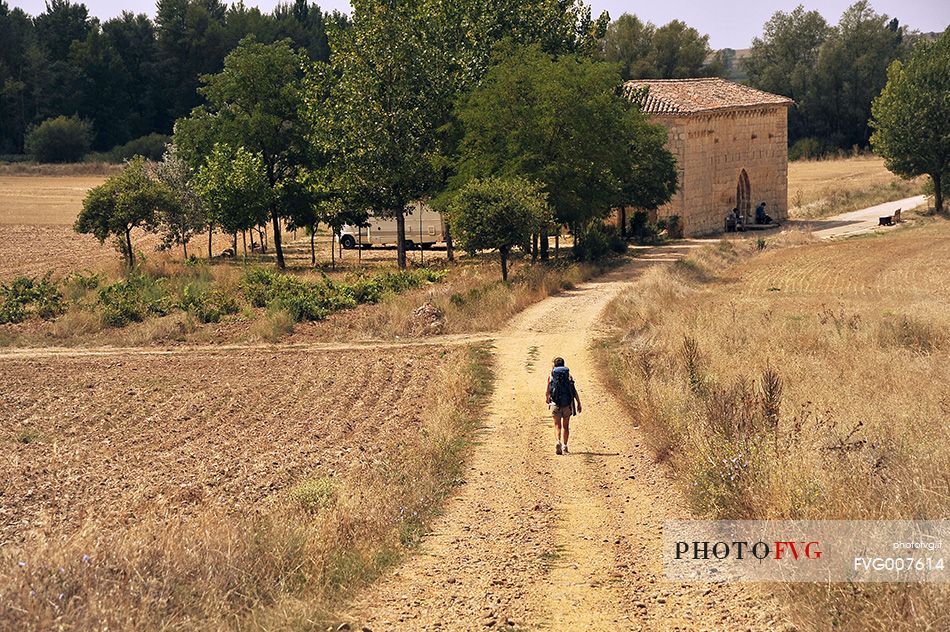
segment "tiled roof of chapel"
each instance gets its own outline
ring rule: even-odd
[[[736,109],[746,109],[765,106],[791,106],[794,102],[786,97],[766,92],[720,78],[696,78],[692,79],[645,80],[629,80],[623,86],[623,93],[638,103],[643,112],[650,114],[685,115],[714,111]]]

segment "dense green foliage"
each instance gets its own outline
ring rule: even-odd
[[[837,26],[831,27],[817,11],[806,11],[800,6],[790,13],[778,12],[766,23],[762,37],[755,39],[749,55],[743,62],[750,84],[758,88],[793,98],[796,103],[789,114],[789,140],[795,157],[824,153],[833,150],[868,146],[871,131],[868,125],[872,100],[886,84],[888,64],[906,54],[910,33],[895,20],[875,13],[868,2],[861,0],[845,10]]]
[[[43,278],[37,279],[30,277],[18,277],[8,285],[0,282],[0,324],[14,323],[21,322],[33,314],[45,319],[51,319],[62,314],[65,310],[66,306],[62,293],[56,284],[50,280],[50,276],[48,272]]]
[[[111,177],[103,184],[90,190],[83,203],[83,208],[74,225],[76,232],[92,234],[102,243],[110,236],[116,238],[116,245],[123,255],[130,269],[134,266],[134,254],[132,249],[131,232],[135,227],[155,228],[159,214],[179,203],[173,191],[168,187],[150,176],[142,158],[138,157],[129,162],[119,174]]]
[[[25,151],[35,160],[40,162],[59,163],[80,161],[90,149],[92,134],[92,127],[90,123],[75,116],[60,116],[47,120],[32,128],[27,133],[25,143]]]
[[[163,134],[153,133],[129,141],[114,148],[105,155],[110,162],[123,162],[131,159],[136,156],[141,156],[149,160],[156,161],[161,160],[165,152],[166,145],[171,142],[171,137]]]
[[[264,43],[289,38],[295,48],[305,52],[312,59],[328,60],[329,50],[326,34],[328,23],[346,25],[346,18],[336,12],[330,16],[305,0],[279,5],[269,14],[240,3],[228,6],[218,0],[158,0],[155,19],[125,11],[119,16],[102,22],[90,16],[85,5],[63,0],[51,0],[43,13],[32,18],[19,8],[11,8],[6,0],[0,0],[0,154],[23,153],[27,128],[58,115],[77,115],[93,124],[92,148],[101,152],[152,133],[170,133],[174,121],[202,102],[197,90],[200,75],[221,71],[224,58],[247,34]]]
[[[606,61],[619,64],[623,79],[662,79],[713,76],[722,74],[725,68],[718,56],[714,55],[708,44],[709,35],[702,35],[695,29],[678,20],[674,20],[660,28],[635,16],[625,13],[608,25],[599,55]]]
[[[380,302],[388,296],[443,281],[446,271],[426,269],[353,276],[345,282],[336,282],[326,278],[319,282],[253,267],[245,273],[239,287],[215,282],[201,264],[187,266],[188,272],[176,277],[154,276],[137,267],[124,279],[107,284],[96,274],[74,273],[54,282],[49,273],[42,278],[18,277],[9,284],[0,284],[0,324],[18,323],[34,316],[48,321],[61,316],[69,309],[85,310],[97,314],[105,326],[118,327],[179,311],[186,312],[196,321],[202,323],[218,323],[224,316],[238,313],[242,305],[285,311],[296,321],[321,320],[334,311]]]
[[[175,306],[167,290],[164,279],[155,279],[140,273],[132,273],[127,278],[99,288],[97,306],[105,323],[111,326],[120,327],[132,322],[140,322],[151,316],[162,316],[168,314]]]
[[[397,293],[427,284],[441,281],[446,276],[444,272],[425,269],[387,273],[357,279],[351,283],[334,282],[327,278],[320,282],[307,281],[291,275],[276,273],[266,269],[258,268],[247,271],[242,282],[244,295],[252,306],[285,311],[297,322],[323,319],[331,312],[354,307],[359,304],[379,302],[388,293]]]
[[[655,129],[632,103],[616,94],[620,79],[614,65],[568,56],[553,59],[534,46],[510,51],[499,63],[490,69],[482,82],[463,103],[459,115],[465,134],[459,148],[458,172],[453,181],[459,189],[472,178],[519,176],[542,184],[557,223],[576,228],[595,217],[605,217],[611,208],[623,204],[652,207],[667,201],[675,188],[675,170],[672,158],[659,140],[666,134]],[[659,170],[648,177],[664,186],[637,188],[632,180],[641,176],[633,169],[636,162],[642,171]],[[649,200],[631,199],[648,190]]]
[[[927,174],[932,178],[936,212],[943,212],[943,178],[950,174],[950,27],[933,43],[921,42],[916,45],[906,63],[894,61],[889,69],[887,85],[872,106],[873,118],[870,125],[875,129],[871,141],[876,152],[885,158],[888,169],[902,176],[911,177]]]
[[[260,155],[252,153],[243,147],[234,148],[216,143],[211,152],[192,178],[192,183],[206,213],[207,221],[228,233],[246,230],[265,222],[271,205],[272,191],[266,178],[264,164]]]
[[[223,71],[203,77],[204,86],[200,90],[208,102],[194,109],[189,117],[178,121],[175,126],[175,145],[193,169],[200,169],[221,147],[242,148],[256,157],[254,165],[244,160],[241,166],[258,170],[243,184],[260,190],[259,181],[266,190],[245,201],[251,207],[250,216],[259,217],[258,206],[263,206],[271,220],[278,267],[284,268],[280,226],[281,217],[294,216],[296,207],[314,205],[303,184],[304,168],[312,165],[313,160],[304,113],[303,77],[305,57],[293,49],[288,39],[265,45],[248,36],[225,58]],[[242,217],[231,219],[230,214],[239,209],[232,203],[221,208],[226,214],[214,218],[214,223],[229,232],[254,225]],[[227,180],[227,174],[218,169],[218,177]],[[226,159],[221,157],[219,167],[226,168]]]
[[[627,249],[627,243],[621,236],[615,226],[606,224],[597,220],[592,220],[577,230],[574,236],[575,242],[572,249],[575,258],[581,261],[596,261],[604,258],[611,254],[623,254]]]
[[[460,245],[471,253],[483,249],[497,250],[500,255],[502,279],[508,281],[508,257],[513,247],[520,246],[526,250],[530,249],[532,235],[538,233],[553,221],[553,215],[539,184],[517,177],[490,177],[482,179],[472,179],[454,196],[449,208],[449,216],[460,240]]]

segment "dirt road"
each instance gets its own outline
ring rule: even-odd
[[[790,226],[804,230],[810,230],[815,237],[823,239],[832,238],[843,238],[877,230],[880,217],[893,215],[896,210],[902,209],[905,213],[926,203],[927,197],[923,195],[917,195],[911,197],[884,203],[862,209],[841,214],[824,219],[810,220],[795,220],[788,222]],[[884,230],[893,230],[893,228],[885,228]]]
[[[497,379],[487,418],[462,489],[422,543],[420,551],[358,600],[345,617],[372,630],[423,630],[528,629],[593,630],[688,629],[720,630],[776,629],[766,614],[771,609],[755,602],[756,594],[745,587],[671,584],[663,580],[659,548],[663,520],[687,517],[685,506],[642,445],[642,438],[618,402],[598,380],[590,347],[597,334],[598,317],[605,306],[637,273],[637,269],[681,256],[696,242],[654,249],[624,268],[536,305],[519,315],[496,337]],[[564,356],[577,382],[585,410],[572,422],[571,455],[555,456],[555,437],[542,396],[550,361],[556,355]]]

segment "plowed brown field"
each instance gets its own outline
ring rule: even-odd
[[[275,353],[252,351],[163,356],[41,358],[2,361],[3,379],[0,383],[0,442],[5,446],[0,464],[0,548],[69,537],[90,524],[99,529],[120,530],[129,525],[166,519],[169,509],[180,515],[195,515],[218,507],[238,515],[273,502],[277,494],[314,475],[340,474],[366,466],[418,427],[421,412],[431,398],[425,390],[441,358],[438,352],[416,348],[408,360],[400,350]]]

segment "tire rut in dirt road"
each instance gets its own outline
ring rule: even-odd
[[[752,606],[755,591],[729,586],[671,584],[664,582],[659,559],[660,530],[665,519],[689,517],[686,506],[653,461],[619,403],[598,380],[590,347],[601,311],[641,269],[673,260],[695,244],[684,244],[651,250],[651,256],[528,308],[496,336],[496,386],[481,435],[466,475],[467,481],[420,546],[420,551],[360,597],[345,618],[375,630],[470,630],[509,626],[519,629],[600,630],[693,629],[775,629],[775,623],[760,614],[772,609]],[[554,455],[555,436],[542,399],[550,358],[564,356],[578,384],[585,411],[572,421],[571,455]]]

